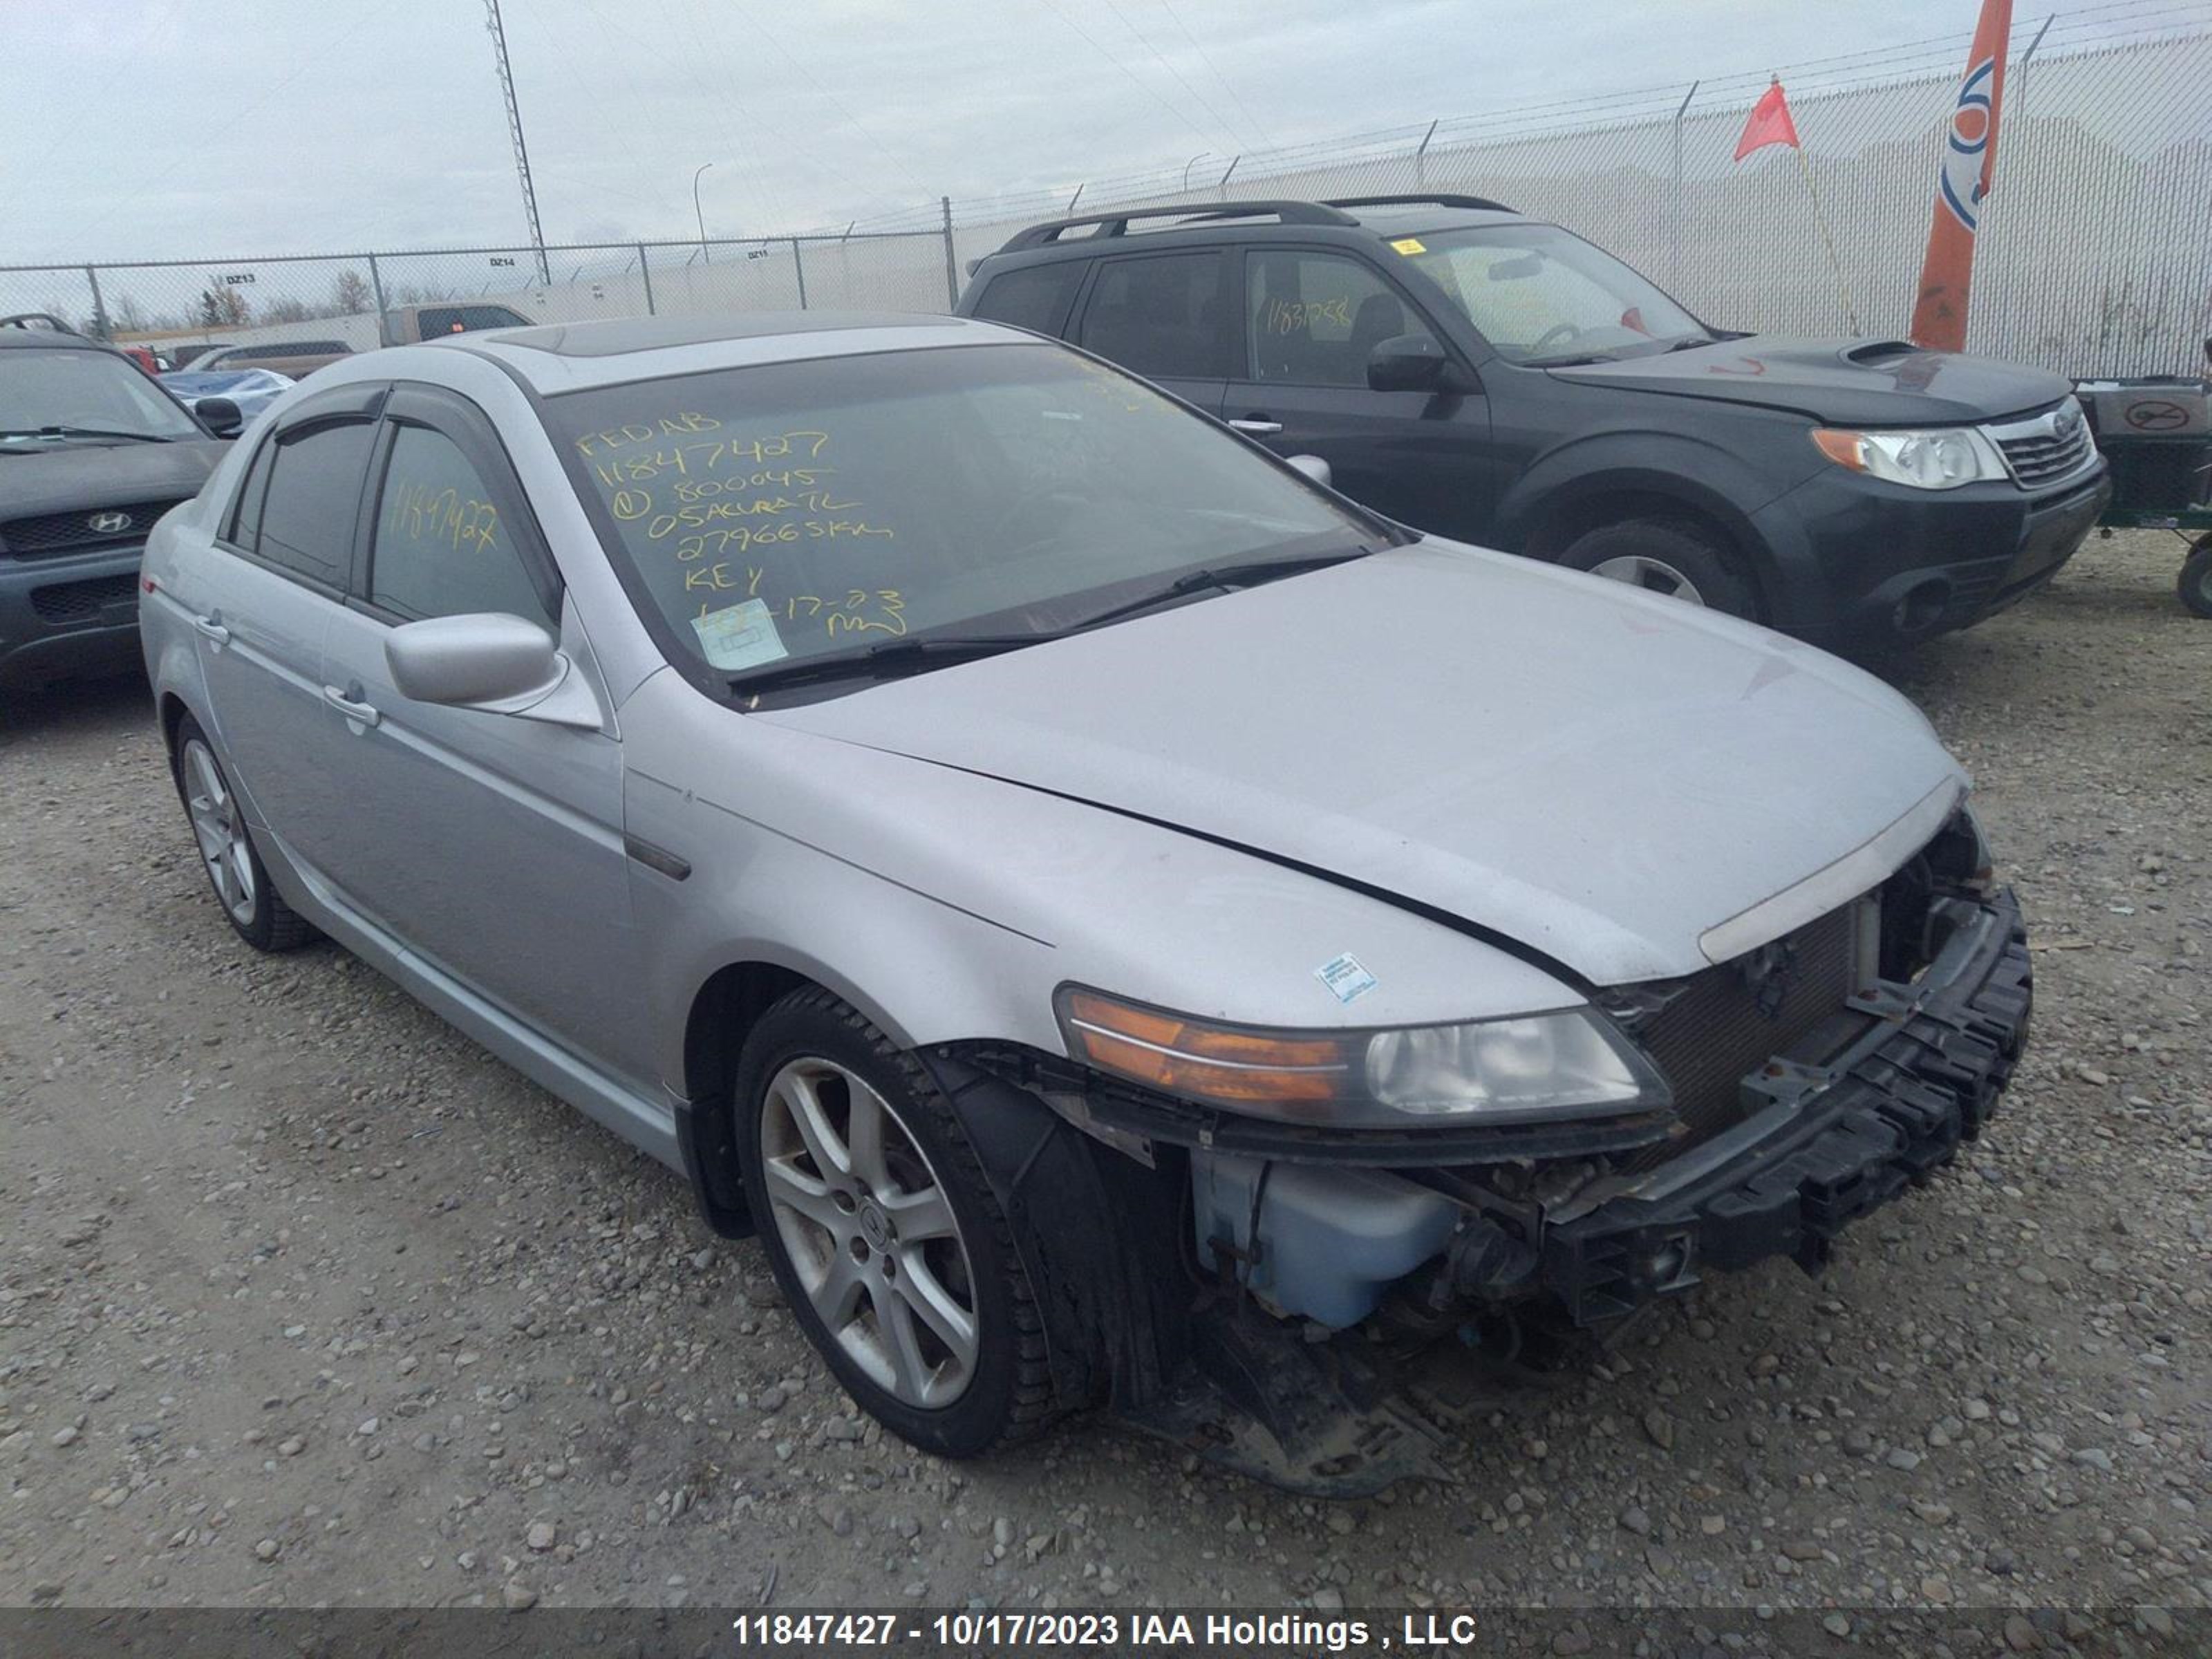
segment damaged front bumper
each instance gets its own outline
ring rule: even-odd
[[[1784,1255],[1815,1271],[1844,1228],[1931,1175],[1993,1112],[2026,1042],[2033,1007],[2033,972],[2018,905],[2008,891],[1981,904],[1948,898],[1950,937],[1911,993],[1863,1000],[1872,1027],[1820,1068],[1778,1067],[1773,1104],[1682,1157],[1626,1184],[1599,1183],[1545,1218],[1538,1276],[1577,1327],[1600,1325],[1695,1285],[1706,1271],[1738,1269]]]

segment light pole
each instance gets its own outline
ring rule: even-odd
[[[1182,171],[1182,189],[1187,193],[1190,187],[1189,181],[1190,172],[1196,161],[1210,155],[1212,152],[1202,152],[1188,161]]]
[[[702,254],[705,263],[712,263],[703,220],[703,210],[700,204],[699,186],[701,176],[714,164],[710,161],[701,166],[695,173],[693,185],[696,215],[697,218]]]

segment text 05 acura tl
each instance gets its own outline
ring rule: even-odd
[[[816,314],[697,322],[668,319],[490,332],[349,358],[293,391],[154,538],[144,562],[143,641],[182,801],[222,909],[258,948],[331,935],[527,1074],[685,1175],[714,1228],[758,1235],[799,1325],[862,1407],[917,1446],[963,1456],[1095,1405],[1290,1485],[1354,1491],[1421,1464],[1437,1431],[1389,1386],[1411,1367],[1608,1330],[1707,1275],[1782,1255],[1815,1268],[1845,1225],[1931,1174],[1990,1114],[2025,1040],[2031,976],[2017,907],[1994,882],[1961,773],[1911,705],[1863,672],[1780,635],[1600,580],[1408,532],[1096,358],[983,322]]]

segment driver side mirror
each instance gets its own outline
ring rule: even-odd
[[[1366,367],[1368,387],[1379,392],[1421,391],[1462,393],[1480,389],[1477,381],[1455,364],[1440,343],[1426,334],[1406,334],[1386,339],[1374,346]]]
[[[597,697],[543,626],[507,613],[477,613],[425,619],[396,627],[386,640],[386,660],[395,688],[410,701],[478,710],[599,730],[602,724]]]
[[[193,411],[206,428],[217,438],[234,438],[242,428],[245,421],[238,404],[230,398],[216,396],[199,398],[193,407]]]

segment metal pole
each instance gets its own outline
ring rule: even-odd
[[[953,223],[949,196],[940,198],[946,279],[949,307],[957,308],[959,290],[957,265],[953,232]]]
[[[95,336],[103,340],[110,339],[112,331],[105,309],[101,292],[94,267],[88,264],[84,267],[92,295],[94,310],[93,325]]]
[[[542,285],[550,283],[534,187],[505,38],[499,0],[487,0],[488,29],[495,43],[495,67],[502,94],[525,205],[529,233]]]
[[[1672,134],[1673,173],[1673,222],[1671,233],[1670,284],[1679,294],[1681,284],[1681,251],[1684,199],[1683,125],[1687,108],[1701,82],[1693,80],[1674,118]]]
[[[1221,194],[1221,198],[1225,199],[1226,185],[1241,161],[1241,153],[1233,159],[1218,183],[1217,189]]]
[[[654,298],[646,246],[641,241],[636,246],[639,260],[639,267],[643,283],[644,296],[649,317],[656,313]]]
[[[793,236],[791,242],[798,295],[799,307],[802,311],[808,308],[800,239]]]
[[[1191,169],[1198,160],[1204,159],[1212,152],[1202,152],[1187,161],[1182,172],[1182,190],[1187,194],[1189,189],[1189,176]]]
[[[1417,188],[1425,188],[1425,153],[1438,124],[1437,119],[1432,119],[1416,152],[1416,179]]]
[[[1079,184],[1065,211],[1068,215],[1072,216],[1084,190],[1087,185],[1087,181]]]
[[[700,204],[699,185],[702,175],[714,165],[710,161],[695,171],[693,191],[695,201],[695,214],[697,218],[701,252],[706,263],[711,264],[711,257],[703,221],[703,210]]]
[[[376,339],[380,345],[385,343],[386,308],[386,301],[377,257],[374,252],[366,255],[376,314]]]

